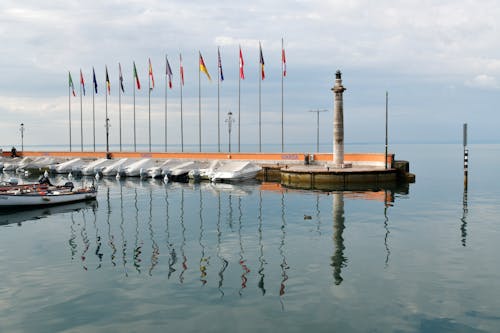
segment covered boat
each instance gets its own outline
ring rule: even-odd
[[[215,182],[234,181],[241,181],[255,178],[257,174],[262,168],[259,166],[250,162],[244,161],[233,161],[227,163],[219,168],[212,176],[211,181]]]
[[[141,175],[141,169],[144,170],[154,166],[155,162],[149,158],[145,158],[134,162],[134,163],[130,164],[122,169],[120,172],[120,176],[135,177],[137,177]]]
[[[80,158],[76,158],[63,162],[59,164],[51,165],[49,168],[51,172],[64,174],[65,173],[70,173],[74,167],[78,167],[84,165],[86,162]]]
[[[100,158],[90,162],[90,163],[81,166],[77,166],[72,169],[72,173],[80,174],[84,176],[92,176],[100,172],[107,166],[113,163],[113,161],[109,159],[104,158]]]
[[[103,168],[101,172],[103,176],[116,176],[120,170],[121,170],[128,165],[134,162],[131,160],[127,158],[122,158]]]

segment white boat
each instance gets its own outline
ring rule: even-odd
[[[91,176],[96,174],[103,170],[106,166],[110,165],[113,161],[109,159],[104,158],[100,158],[93,161],[85,165],[74,167],[72,170],[72,172],[80,173],[84,176]]]
[[[164,173],[167,169],[169,172],[171,166],[180,164],[182,162],[180,162],[176,160],[170,160],[170,159],[163,162],[159,165],[155,165],[145,168],[141,168],[140,173],[140,177],[143,178],[160,178],[164,176],[166,174]]]
[[[12,186],[5,190],[0,191],[0,208],[15,208],[24,207],[47,206],[91,200],[95,200],[97,195],[97,189],[92,186],[87,188],[75,189],[74,190],[73,183],[69,182],[62,186],[51,186],[43,184],[28,184],[16,186]]]
[[[11,161],[4,162],[3,171],[15,171],[17,168],[22,167],[32,161],[32,158],[28,157],[18,158],[17,157],[10,160]]]
[[[26,171],[41,170],[40,169],[48,167],[50,165],[55,163],[56,161],[53,157],[45,156],[40,156],[27,163],[18,165],[16,172],[21,173],[22,173]]]
[[[154,166],[155,162],[149,158],[145,158],[134,162],[134,163],[130,164],[122,169],[121,171],[120,169],[120,175],[123,176],[132,177],[136,177],[140,176],[141,172],[141,169],[146,169],[150,167]]]
[[[235,181],[241,181],[255,178],[256,174],[263,169],[259,166],[250,162],[244,161],[232,161],[228,162],[219,168],[213,175],[210,180],[214,182]]]
[[[188,161],[180,164],[172,168],[167,175],[169,180],[178,181],[186,181],[188,178],[188,174],[190,171],[198,168],[198,164],[196,162],[192,161]]]
[[[73,167],[76,167],[81,166],[85,164],[85,161],[80,158],[75,158],[70,160],[63,162],[59,164],[53,165],[50,166],[50,171],[54,173],[69,173],[72,171]]]
[[[128,158],[122,158],[103,168],[101,172],[103,176],[116,176],[121,169],[130,164],[134,162]]]
[[[218,169],[223,166],[224,163],[220,160],[213,160],[208,167],[204,168],[200,168],[191,170],[188,174],[188,178],[195,180],[210,180]]]

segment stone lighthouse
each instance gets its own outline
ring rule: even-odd
[[[334,93],[334,112],[333,135],[333,152],[334,156],[333,161],[334,167],[339,168],[343,168],[351,166],[344,164],[344,135],[343,112],[343,93],[346,89],[342,84],[341,73],[338,69],[336,73],[336,78],[334,87],[331,89]]]

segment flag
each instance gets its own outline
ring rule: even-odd
[[[218,47],[218,69],[219,67],[220,80],[223,81],[224,79],[222,67],[221,61],[220,50]]]
[[[76,97],[76,93],[75,92],[73,83],[72,78],[70,72],[68,72],[69,74],[69,86],[72,90],[72,93],[74,97]]]
[[[199,56],[199,70],[202,72],[204,72],[209,80],[210,82],[211,80],[211,78],[209,74],[203,59],[200,51]]]
[[[173,76],[170,64],[169,63],[167,56],[166,57],[166,74],[168,77],[168,84],[170,89],[172,89],[172,76]]]
[[[286,65],[286,61],[285,50],[283,46],[282,48],[282,58],[283,72],[283,76],[286,77],[287,73]]]
[[[94,66],[93,68],[93,80],[94,88],[96,95],[98,92],[98,87],[95,73]]]
[[[239,52],[239,63],[240,79],[245,79],[244,70],[244,62],[241,47],[240,45]]]
[[[136,65],[135,66],[135,62],[134,60],[133,65],[134,76],[136,83],[137,89],[141,90],[140,89],[141,87],[139,79],[137,72]]]
[[[110,95],[110,82],[108,73],[107,66],[106,67],[106,83],[108,95]]]
[[[180,53],[180,69],[181,83],[183,87],[184,84],[184,72],[182,62],[182,56]]]
[[[261,79],[264,80],[265,78],[264,64],[264,60],[262,50],[261,44],[259,43],[260,54],[260,58],[259,62],[261,67]]]
[[[149,76],[152,84],[150,88],[151,90],[153,89],[155,85],[154,83],[154,79],[152,67],[151,61],[152,60],[148,59],[149,65]]]
[[[85,84],[81,68],[80,71],[80,83],[82,87],[83,91],[83,92],[84,97],[86,93],[85,90]]]
[[[122,91],[123,92],[124,92],[123,77],[122,72],[121,65],[119,62],[119,75],[120,87]]]

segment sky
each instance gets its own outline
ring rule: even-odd
[[[92,70],[94,66],[99,87],[95,96],[96,140],[98,145],[105,144],[105,65],[110,75],[111,93],[107,98],[111,145],[119,144],[121,103],[122,140],[123,146],[133,144],[133,89],[132,62],[136,63],[142,88],[136,91],[136,143],[147,146],[149,139],[148,58],[152,63],[155,87],[151,92],[151,129],[153,145],[164,145],[165,138],[165,55],[173,69],[173,88],[167,91],[167,144],[175,151],[181,142],[179,68],[179,54],[182,54],[185,78],[182,94],[184,144],[197,147],[199,140],[199,106],[201,102],[201,140],[203,144],[218,144],[218,127],[223,147],[228,145],[227,113],[232,112],[236,122],[232,126],[231,143],[237,144],[239,127],[241,144],[258,150],[259,131],[259,41],[265,58],[265,78],[261,83],[261,144],[281,144],[281,44],[283,38],[286,55],[287,75],[284,79],[284,129],[285,147],[303,143],[314,147],[318,130],[321,143],[331,144],[333,135],[333,88],[336,70],[341,70],[344,87],[344,126],[346,143],[371,143],[383,145],[385,138],[385,94],[389,96],[389,143],[462,143],[462,123],[468,123],[469,142],[499,142],[500,58],[499,23],[500,1],[442,0],[369,1],[365,0],[301,0],[249,1],[147,0],[73,1],[3,0],[0,4],[0,65],[2,76],[0,83],[0,147],[4,149],[21,145],[20,124],[24,124],[24,145],[69,145],[69,105],[71,109],[72,149],[80,150],[82,126],[85,149],[89,150],[93,142]],[[200,51],[213,81],[203,76],[198,81],[198,61]],[[118,103],[118,62],[123,67],[125,91]],[[219,46],[224,76],[218,98],[217,50]],[[239,82],[238,46],[243,52],[245,79]],[[86,82],[86,94],[80,103],[79,72],[81,68]],[[68,70],[72,75],[77,97],[68,97]],[[316,127],[318,114],[310,110],[328,110],[319,114],[320,126]],[[238,96],[240,83],[240,108]]]

